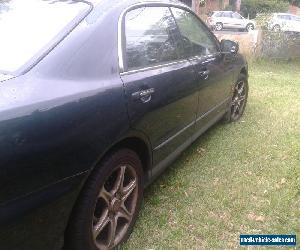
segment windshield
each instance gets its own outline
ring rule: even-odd
[[[0,0],[0,73],[8,74],[12,74],[23,66],[39,53],[52,46],[59,37],[63,37],[64,34],[69,31],[68,27],[75,25],[75,21],[89,11],[90,6],[84,2],[68,0]]]

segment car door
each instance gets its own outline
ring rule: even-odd
[[[235,27],[233,28],[242,29],[246,28],[246,24],[247,25],[244,18],[238,13],[236,13],[236,12],[232,14],[232,25]]]
[[[124,25],[126,41],[123,44],[124,57],[125,61],[124,70],[121,74],[121,78],[124,84],[125,94],[128,106],[128,113],[132,128],[143,132],[149,139],[152,145],[153,151],[153,165],[156,166],[153,170],[153,175],[158,174],[166,164],[161,164],[169,158],[184,148],[189,143],[193,132],[196,115],[198,98],[193,65],[186,59],[180,59],[178,46],[180,35],[175,22],[168,7],[156,7],[152,5],[137,8],[130,10],[125,16]]]
[[[235,27],[233,21],[234,23],[234,21],[232,17],[232,12],[227,11],[222,13],[223,27],[226,28],[233,28]]]
[[[291,31],[296,32],[300,32],[300,17],[294,16],[291,15]]]
[[[286,23],[286,27],[287,31],[292,31],[293,29],[293,24],[292,20],[291,15],[284,15],[285,23]]]
[[[290,29],[290,17],[287,15],[278,15],[278,17],[280,21],[281,25],[279,26],[281,26],[281,30],[284,31],[289,31]]]
[[[198,107],[194,138],[197,137],[206,128],[223,115],[230,102],[231,90],[233,79],[233,64],[225,60],[223,55],[220,52],[219,43],[214,36],[204,24],[199,19],[195,14],[186,9],[172,7],[171,9],[182,36],[182,40],[185,42],[184,47],[189,55],[189,59],[194,66],[195,70],[195,80],[198,91]]]

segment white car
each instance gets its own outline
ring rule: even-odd
[[[255,29],[256,25],[254,21],[247,19],[240,15],[239,13],[231,11],[214,11],[211,16],[207,19],[207,24],[212,28],[218,31],[219,31],[225,28],[237,29],[241,29],[249,31]]]
[[[277,32],[281,31],[300,32],[300,17],[298,16],[286,13],[274,13],[272,16],[271,20],[268,23],[268,29]]]

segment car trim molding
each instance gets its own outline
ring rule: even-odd
[[[206,112],[202,115],[197,118],[196,121],[197,122],[198,122],[207,116],[212,112],[220,107],[226,103],[229,102],[230,98],[230,97],[226,99],[217,105],[215,106],[211,109]]]
[[[196,120],[192,122],[179,131],[175,134],[167,139],[163,142],[154,148],[154,151],[159,149],[166,145],[167,144],[181,134],[189,128],[194,125],[198,122],[203,119],[211,113],[217,109],[222,106],[226,103],[229,102],[230,98],[230,96],[223,101],[212,108],[206,112],[202,115],[197,118],[196,119]]]
[[[189,128],[195,124],[195,121],[193,121],[175,134],[167,139],[162,143],[153,149],[156,150],[157,150],[161,148],[167,144],[181,134]]]
[[[149,70],[159,69],[160,68],[174,65],[183,63],[187,63],[190,61],[187,59],[183,59],[185,60],[170,61],[172,62],[161,64],[151,66],[138,69],[126,71],[127,72],[120,73],[121,76],[128,75],[135,73],[141,72]]]

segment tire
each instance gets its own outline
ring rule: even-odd
[[[138,215],[143,195],[143,173],[141,161],[138,156],[134,151],[127,149],[120,149],[107,156],[95,169],[87,180],[72,212],[65,236],[65,245],[64,249],[73,250],[92,250],[113,249],[122,244],[129,238]]]
[[[217,31],[221,31],[223,28],[223,24],[221,23],[217,23],[215,26],[215,30]]]
[[[243,115],[247,104],[248,94],[249,89],[247,76],[241,73],[238,78],[237,82],[234,85],[231,101],[229,105],[228,111],[226,113],[223,119],[225,123],[235,122],[239,120]],[[243,91],[241,91],[241,83],[243,83]],[[240,95],[238,95],[238,92],[240,92]],[[239,106],[239,108],[236,107]],[[239,97],[240,99],[237,98]]]
[[[253,24],[249,23],[246,27],[246,31],[248,31],[248,32],[252,30],[254,30],[254,28],[255,28]]]
[[[281,27],[277,24],[271,29],[275,32],[280,32],[281,31]]]

